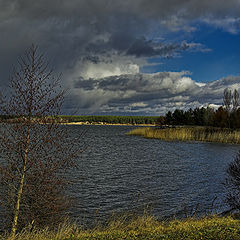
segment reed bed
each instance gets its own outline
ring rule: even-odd
[[[169,141],[199,141],[214,142],[229,143],[240,144],[240,130],[223,129],[210,127],[187,127],[165,128],[165,129],[146,127],[148,128],[137,128],[127,133],[127,135],[137,135],[142,136],[146,138],[154,138]]]
[[[141,240],[150,239],[159,239],[178,240],[186,239],[190,240],[192,239],[196,240],[201,239],[214,239],[235,240],[240,239],[240,221],[231,217],[219,217],[213,216],[200,219],[189,218],[181,221],[179,220],[175,220],[168,222],[160,222],[150,216],[144,216],[142,217],[138,217],[134,219],[125,221],[123,218],[116,219],[107,226],[105,227],[99,227],[89,230],[82,230],[74,225],[62,226],[56,231],[50,231],[49,229],[41,230],[35,230],[31,232],[27,230],[18,234],[14,240],[88,240],[129,239],[137,239]],[[1,235],[0,240],[13,240],[7,235]]]

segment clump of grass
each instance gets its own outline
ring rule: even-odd
[[[22,232],[17,233],[15,237],[14,238],[10,235],[7,233],[0,235],[0,240],[58,240],[67,239],[72,236],[74,236],[80,233],[81,229],[77,225],[68,223],[64,223],[64,224],[59,225],[57,229],[56,230],[52,230],[47,227],[48,228],[40,229],[32,229],[26,228],[21,231]]]
[[[238,130],[223,129],[210,127],[181,127],[161,129],[157,128],[153,128],[147,127],[149,128],[138,128],[131,131],[126,134],[129,135],[138,135],[142,136],[146,138],[153,138],[165,140],[170,141],[178,140],[181,141],[203,141],[212,142],[231,143],[240,144],[240,131]]]
[[[15,240],[79,240],[95,239],[97,240],[118,239],[170,239],[174,240],[183,239],[214,239],[235,240],[240,239],[240,220],[233,219],[232,217],[218,217],[214,216],[197,219],[190,218],[185,220],[175,220],[168,222],[163,222],[157,221],[153,216],[145,216],[141,217],[139,216],[129,221],[122,218],[112,220],[108,225],[103,228],[99,227],[89,230],[81,230],[74,225],[70,226],[62,226],[55,232],[47,229],[43,230],[36,230],[32,232],[27,231],[27,230],[17,235]],[[7,235],[3,235],[0,239],[10,240]]]

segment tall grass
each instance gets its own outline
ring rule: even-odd
[[[203,141],[212,142],[231,143],[240,144],[240,130],[236,130],[224,129],[209,127],[183,127],[169,128],[163,129],[147,127],[148,128],[138,128],[131,131],[126,134],[129,135],[138,135],[142,136],[146,138],[155,138],[170,141],[178,140],[181,141]]]
[[[94,239],[98,240],[123,239],[169,239],[173,240],[186,239],[190,240],[193,239],[197,240],[198,239],[235,240],[240,239],[240,220],[233,219],[232,217],[222,217],[220,218],[215,216],[199,219],[190,218],[182,221],[176,220],[168,222],[160,222],[150,216],[136,217],[131,221],[125,221],[122,219],[116,219],[107,226],[103,228],[99,227],[91,230],[82,230],[73,225],[74,226],[62,226],[55,232],[47,229],[43,230],[36,230],[32,232],[24,231],[16,236],[15,240],[81,240]],[[10,240],[11,238],[5,234],[0,237],[1,240]]]

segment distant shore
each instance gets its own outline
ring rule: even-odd
[[[159,121],[160,117],[154,116],[126,116],[96,115],[98,116],[91,115],[87,116],[87,115],[80,116],[82,115],[55,115],[57,116],[52,116],[32,117],[31,120],[38,122],[50,122],[55,121],[55,123],[69,125],[105,125],[128,126],[154,126],[159,123]],[[11,123],[16,123],[21,122],[26,118],[23,116],[10,116],[0,115],[0,122]]]
[[[95,123],[85,122],[65,122],[67,123],[62,123],[60,124],[67,125],[91,125],[106,126],[137,126],[142,127],[140,126],[147,127],[152,127],[156,125],[154,124],[132,124],[126,123],[128,124],[114,123],[109,123],[99,122]]]

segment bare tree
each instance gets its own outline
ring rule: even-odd
[[[233,112],[237,111],[237,110],[239,106],[239,94],[237,90],[235,89],[233,93],[232,100],[232,110]]]
[[[42,226],[56,224],[66,216],[66,211],[69,206],[70,200],[65,191],[67,186],[68,180],[65,173],[69,168],[76,167],[76,159],[80,151],[76,141],[71,141],[67,128],[58,124],[56,116],[60,113],[60,109],[63,101],[64,93],[59,86],[59,77],[55,77],[45,61],[43,55],[38,53],[38,48],[33,45],[30,49],[26,51],[25,55],[19,59],[17,68],[15,68],[10,79],[10,96],[0,106],[0,114],[10,116],[14,116],[14,121],[10,123],[6,122],[0,126],[0,150],[1,154],[0,171],[0,179],[1,183],[0,192],[0,198],[4,211],[7,227],[11,229],[11,233],[14,237],[18,228],[20,229],[34,222],[35,226]]]
[[[232,94],[232,92],[230,89],[226,88],[224,91],[223,102],[223,104],[225,108],[228,115],[228,120],[227,118],[228,126],[229,128],[233,128],[237,126],[239,124],[235,124],[238,122],[238,114],[237,112],[239,108],[239,94],[237,90],[235,89]]]
[[[223,105],[227,111],[229,115],[233,112],[234,112],[238,109],[239,105],[239,94],[237,90],[235,89],[232,94],[232,91],[230,89],[226,88],[224,91],[223,101]]]
[[[234,161],[231,162],[228,167],[227,172],[226,185],[228,193],[227,196],[227,201],[232,209],[237,210],[239,211],[240,209],[240,152],[239,152]]]
[[[0,106],[4,103],[3,98],[1,91],[0,92]]]
[[[227,89],[224,89],[223,104],[226,109],[228,113],[229,116],[231,112],[232,98],[232,91],[230,89],[226,88]]]

